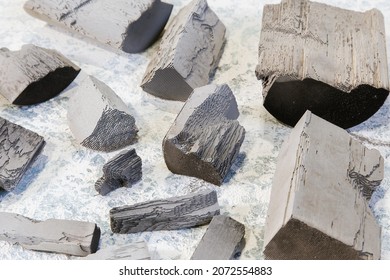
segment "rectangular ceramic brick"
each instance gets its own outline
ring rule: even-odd
[[[196,260],[228,260],[233,259],[239,255],[245,244],[245,226],[237,221],[227,216],[219,215],[214,217],[208,226],[207,230],[197,247],[192,256],[191,259]]]
[[[95,253],[79,259],[88,260],[150,260],[150,254],[146,243],[141,241],[142,242],[136,242],[128,244],[111,246],[106,248],[100,249]]]
[[[316,116],[308,111],[297,124],[280,150],[271,195],[266,224],[264,240],[266,258],[275,259],[379,259],[381,255],[381,231],[369,206],[369,200],[373,192],[380,183],[384,175],[384,161],[378,150],[368,149],[342,129]]]
[[[146,231],[167,230],[173,230],[208,224],[214,215],[219,215],[220,211],[216,191],[208,190],[197,193],[193,193],[183,196],[145,202],[127,206],[116,207],[110,210],[110,214],[111,228],[114,233],[133,233]]]
[[[0,212],[0,240],[4,240],[16,244],[18,244],[27,249],[41,251],[68,254],[68,255],[83,256],[96,252],[100,237],[100,230],[95,223],[69,220],[51,219],[44,221],[39,221],[28,218],[21,215],[12,213]]]

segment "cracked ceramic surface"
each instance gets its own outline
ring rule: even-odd
[[[304,113],[308,110],[332,123],[344,128],[349,128],[361,123],[369,118],[382,106],[388,95],[389,91],[388,66],[386,54],[385,26],[383,14],[377,9],[370,9],[364,12],[359,12],[306,0],[283,0],[279,5],[265,5],[263,16],[259,47],[259,63],[256,68],[256,76],[262,80],[264,105],[270,113],[283,123],[294,126]]]
[[[125,103],[137,121],[139,141],[133,146],[143,161],[143,179],[131,188],[120,188],[103,197],[97,194],[93,185],[100,176],[103,165],[119,152],[106,153],[89,150],[74,143],[66,118],[69,98],[80,79],[76,79],[67,90],[56,97],[39,105],[19,108],[12,106],[0,106],[0,116],[36,132],[43,136],[47,143],[42,154],[25,175],[18,187],[11,193],[0,192],[0,211],[14,212],[40,220],[55,218],[86,220],[98,224],[102,231],[100,248],[112,245],[143,241],[147,242],[152,259],[190,259],[197,245],[205,232],[206,227],[164,232],[148,232],[124,235],[111,233],[108,215],[109,208],[182,195],[207,189],[216,189],[221,211],[246,226],[246,244],[240,259],[262,259],[264,228],[277,156],[282,144],[292,129],[279,123],[263,107],[259,91],[260,83],[254,73],[257,63],[262,9],[263,5],[281,1],[237,0],[208,0],[210,6],[227,28],[225,48],[212,83],[227,83],[235,94],[240,114],[238,120],[247,132],[238,156],[221,187],[216,187],[199,179],[172,174],[166,167],[163,156],[161,142],[184,103],[161,100],[143,92],[139,86],[147,65],[158,45],[152,46],[147,52],[139,54],[118,54],[72,35],[55,29],[25,13],[22,0],[14,1],[0,0],[0,45],[15,51],[28,42],[60,51],[89,74],[95,76],[112,88]],[[354,136],[363,141],[366,146],[378,149],[384,158],[385,177],[372,196],[370,205],[382,231],[381,259],[390,259],[390,124],[389,119],[390,101],[386,100],[384,105],[375,115],[365,122],[348,130]],[[19,246],[0,241],[0,259],[67,259],[65,255],[28,251]],[[384,14],[386,30],[390,30],[390,1],[363,1],[329,0],[327,4],[362,11],[377,7]],[[167,1],[174,5],[172,17],[190,1],[181,0]],[[390,39],[387,33],[387,44]]]
[[[206,85],[218,64],[222,51],[225,38],[226,29],[223,23],[218,16],[209,6],[207,0],[193,0],[189,4],[182,8],[167,27],[158,48],[148,66],[142,81],[141,86],[145,91],[161,98],[171,100],[186,101],[193,89]]]
[[[265,249],[264,254],[268,259],[380,259],[381,230],[369,206],[371,195],[380,184],[384,176],[384,160],[377,149],[368,149],[359,141],[353,138],[343,129],[307,111],[302,117],[282,146],[278,158],[277,168],[274,177],[264,237]]]
[[[143,51],[151,45],[156,40],[163,29],[170,15],[173,6],[157,0],[117,0],[113,2],[109,0],[102,0],[98,1],[84,0],[28,0],[24,6],[26,12],[53,25],[56,25],[69,31],[77,33],[82,38],[87,39],[91,39],[114,48],[122,50],[129,53],[135,53]]]

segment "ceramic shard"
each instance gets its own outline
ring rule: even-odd
[[[245,227],[244,225],[229,217],[222,215],[214,216],[208,227],[206,232],[202,238],[191,258],[193,260],[228,260],[233,259],[239,254],[240,254],[245,244]]]
[[[218,203],[216,191],[209,190],[183,196],[151,201],[128,206],[117,207],[110,210],[110,214],[111,228],[114,233],[133,233],[146,231],[167,230],[173,230],[197,226],[207,224],[211,220],[214,215],[219,215],[220,209]]]
[[[259,48],[259,63],[256,69],[257,78],[263,81],[263,97],[264,107],[276,118],[282,122],[291,126],[295,125],[304,113],[308,110],[332,123],[344,128],[352,127],[364,121],[374,114],[383,104],[388,95],[389,90],[388,67],[385,36],[384,19],[380,11],[373,9],[363,13],[342,9],[324,4],[303,0],[282,0],[281,4],[264,5],[262,25]]]
[[[32,105],[46,101],[57,95],[62,91],[75,79],[81,69],[74,64],[57,51],[43,48],[30,44],[22,46],[21,50],[17,51],[11,51],[6,48],[0,48],[0,93],[6,102],[17,105]]]
[[[49,219],[45,221],[39,221],[28,218],[21,215],[12,213],[0,212],[0,239],[9,242],[20,245],[26,249],[58,253],[79,256],[84,256],[96,252],[100,237],[100,230],[95,223],[78,221],[54,219]]]
[[[31,15],[54,25],[60,26],[84,36],[128,53],[135,53],[143,51],[151,45],[158,37],[168,20],[172,10],[173,5],[156,0],[116,0],[114,4],[111,0],[29,0],[24,4],[24,9]]]
[[[145,91],[161,98],[173,100],[185,101],[189,96],[194,88],[208,84],[210,74],[214,71],[218,64],[225,37],[225,27],[214,12],[209,7],[206,0],[194,0],[180,10],[167,29],[163,36],[158,50],[154,55],[146,70],[141,86]]]
[[[29,166],[40,153],[45,144],[43,137],[38,134],[6,120],[0,117],[0,189],[11,191],[16,187]]]
[[[237,120],[239,114],[235,98],[229,87],[225,84],[221,85],[209,85],[195,89],[185,104],[165,137],[163,141],[163,149],[165,161],[168,167],[173,173],[197,177],[217,185],[221,185],[230,168],[237,156],[240,148],[245,136],[245,129],[241,126]]]
[[[81,259],[88,260],[150,260],[150,254],[147,246],[145,242],[135,242],[137,243],[132,243],[119,246],[112,246],[104,249],[100,249],[95,253],[89,255]]]
[[[379,259],[381,252],[381,231],[369,206],[369,200],[374,190],[380,183],[384,175],[384,161],[378,150],[368,149],[342,129],[316,116],[308,111],[297,124],[280,150],[271,195],[264,235],[265,257],[269,259]]]
[[[135,148],[128,151],[124,151],[119,154],[112,159],[103,166],[103,170],[104,176],[99,179],[95,184],[95,188],[101,195],[105,195],[114,190],[120,187],[130,186],[138,181],[142,178],[142,161],[140,157],[136,153]]]
[[[101,81],[91,76],[89,76],[81,83],[69,101],[68,116],[68,122],[71,130],[78,143],[88,148],[99,151],[110,152],[127,146],[135,142],[138,130],[135,124],[135,119],[130,114],[129,110],[122,100],[116,95],[114,91]]]

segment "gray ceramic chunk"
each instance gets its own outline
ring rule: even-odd
[[[194,88],[208,84],[210,75],[217,67],[222,50],[226,30],[224,25],[213,11],[209,7],[206,0],[193,0],[186,6],[182,8],[167,28],[162,39],[158,50],[154,55],[146,70],[141,86],[144,91],[164,99],[184,101],[188,98]]]
[[[140,52],[146,49],[156,40],[163,29],[170,16],[173,6],[157,0],[90,0],[29,0],[24,4],[24,9],[30,14],[51,24],[59,26],[117,49],[130,53]]]
[[[94,150],[108,152],[114,151],[125,147],[135,142],[138,130],[136,126],[134,117],[130,115],[129,109],[120,98],[116,95],[114,91],[101,81],[90,75],[80,84],[70,98],[67,116],[69,126],[77,142],[83,146]]]
[[[209,85],[195,89],[183,107],[163,140],[163,144],[164,158],[167,166],[173,173],[196,177],[217,185],[221,185],[238,154],[245,135],[245,129],[241,126],[237,120],[239,114],[235,98],[229,87],[225,84],[221,85]]]
[[[233,259],[240,254],[245,244],[245,226],[230,217],[222,215],[214,216],[207,229],[207,230],[193,254],[191,258],[193,260],[228,260]]]
[[[136,242],[128,244],[111,246],[106,248],[100,249],[95,253],[79,259],[88,260],[150,260],[150,254],[147,246],[145,242],[141,241],[142,242]]]
[[[18,105],[32,105],[46,101],[57,95],[67,87],[75,79],[81,69],[74,64],[60,53],[55,50],[47,49],[30,44],[22,46],[21,50],[17,51],[11,51],[6,48],[0,48],[0,94],[4,97],[3,100],[7,103]]]
[[[282,0],[281,4],[265,5],[263,10],[262,25],[259,48],[259,61],[256,71],[256,76],[263,81],[263,98],[264,106],[275,118],[293,127],[307,110],[343,128],[347,128],[357,125],[372,116],[383,104],[389,93],[388,63],[386,52],[386,42],[383,16],[380,11],[374,9],[364,12],[351,11],[319,3],[303,0]]]
[[[4,240],[15,244],[19,244],[26,249],[49,252],[60,253],[77,256],[84,256],[96,252],[100,237],[100,230],[95,223],[69,220],[51,219],[44,221],[39,221],[28,218],[21,215],[12,213],[0,212],[0,240]]]
[[[297,124],[283,145],[280,151],[273,183],[264,236],[265,257],[269,259],[379,259],[381,254],[381,230],[369,206],[369,200],[373,192],[380,183],[384,175],[384,161],[378,150],[369,149],[353,138],[344,130],[316,116],[308,111]]]
[[[140,157],[136,153],[135,149],[130,149],[132,150],[122,152],[106,163],[103,167],[104,176],[97,181],[95,185],[95,189],[102,195],[105,195],[114,190],[121,187],[130,186],[138,181],[142,179],[142,162]]]
[[[0,189],[11,191],[16,187],[29,166],[40,153],[45,144],[43,137],[34,132],[8,121],[0,117]]]
[[[167,230],[174,230],[208,224],[214,215],[219,215],[220,209],[218,202],[216,191],[207,190],[201,192],[188,194],[184,196],[150,201],[133,205],[117,207],[110,210],[111,230],[115,233],[134,233],[146,231]]]

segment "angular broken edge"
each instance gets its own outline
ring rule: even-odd
[[[21,50],[17,51],[11,51],[6,48],[0,48],[0,93],[8,103],[19,105],[32,105],[46,101],[56,96],[66,88],[76,77],[80,71],[80,68],[74,64],[60,53],[55,50],[47,49],[30,44],[22,46]]]
[[[363,13],[339,8],[320,3],[303,0],[282,0],[281,4],[264,6],[262,21],[262,27],[259,48],[259,61],[256,70],[257,78],[263,81],[263,97],[264,107],[276,118],[287,125],[294,126],[308,109],[320,117],[343,128],[347,128],[357,125],[371,117],[384,104],[389,92],[388,64],[386,50],[384,19],[380,11],[373,9]]]
[[[18,244],[26,249],[33,250],[65,254],[77,256],[84,256],[96,252],[100,237],[100,228],[94,223],[70,220],[50,219],[43,221],[39,221],[28,218],[18,214],[12,213],[0,212],[0,240],[8,241],[14,244]]]
[[[275,172],[265,229],[264,242],[265,249],[264,254],[267,259],[379,259],[381,254],[381,230],[369,206],[369,199],[383,178],[384,168],[384,161],[378,150],[367,148],[349,135],[346,131],[318,117],[308,111],[301,119],[292,131],[288,139],[283,145],[280,151]]]
[[[245,130],[236,119],[238,118],[239,114],[236,101],[234,96],[227,84],[220,85],[209,85],[195,89],[183,107],[163,140],[163,146],[164,158],[168,168],[174,173],[184,175],[196,177],[217,185],[221,185],[237,156],[245,136]]]
[[[28,0],[24,6],[25,11],[31,15],[47,22],[67,29],[97,41],[128,53],[135,53],[142,52],[155,42],[169,19],[173,5],[162,2],[159,0],[116,0],[114,6],[111,0],[89,1],[91,0],[78,0],[74,1],[66,0]]]
[[[88,148],[99,151],[110,152],[120,149],[132,144],[137,140],[136,137],[138,130],[136,126],[134,117],[130,115],[129,109],[113,90],[104,83],[92,76],[89,76],[80,84],[69,100],[69,106],[67,114],[69,126],[78,143]]]
[[[208,227],[206,232],[195,250],[191,258],[193,260],[232,260],[240,254],[245,245],[245,226],[230,217],[222,215],[214,216]]]
[[[186,101],[194,88],[208,84],[211,75],[216,68],[219,62],[223,47],[226,29],[223,23],[219,20],[217,16],[209,7],[206,0],[194,0],[181,9],[168,27],[162,38],[158,51],[154,55],[145,72],[141,86],[143,90],[160,98],[171,100]]]
[[[135,149],[130,149],[132,150],[122,152],[109,161],[103,166],[103,170],[104,174],[95,184],[95,188],[100,195],[105,195],[114,190],[121,187],[128,187],[142,179],[142,161],[140,157],[136,153]]]
[[[110,210],[110,219],[112,232],[117,233],[134,233],[146,231],[169,230],[174,230],[208,224],[214,215],[219,215],[220,211],[216,192],[213,189],[196,193],[193,193],[183,196],[145,202],[127,206],[116,207]]]
[[[12,191],[18,184],[28,168],[40,153],[45,145],[44,138],[36,133],[6,120],[0,117],[0,189],[3,189],[7,191]]]

